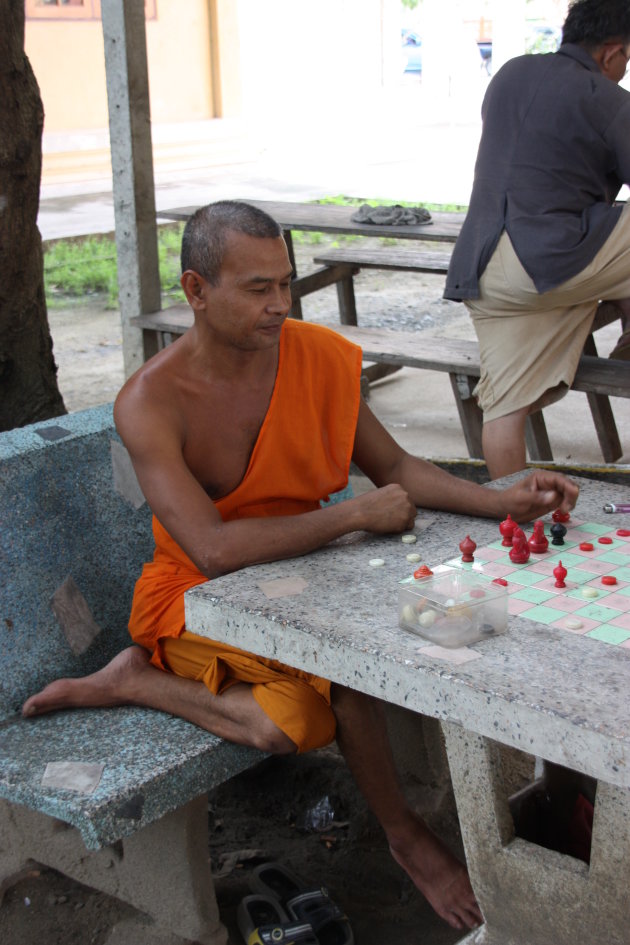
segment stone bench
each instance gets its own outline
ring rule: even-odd
[[[127,624],[134,584],[143,563],[152,556],[151,517],[113,423],[109,405],[0,434],[0,556],[2,673],[0,677],[0,897],[32,861],[55,869],[84,884],[121,899],[140,911],[127,924],[112,931],[108,942],[133,941],[135,945],[196,942],[206,945],[225,945],[228,936],[220,920],[209,867],[207,791],[263,759],[259,751],[231,744],[169,714],[135,707],[69,710],[24,720],[19,711],[24,700],[56,677],[84,675],[98,669],[130,643]],[[95,774],[96,788],[85,794],[80,779],[83,774]],[[59,774],[67,779],[65,787],[54,786]]]

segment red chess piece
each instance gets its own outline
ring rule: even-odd
[[[552,513],[552,518],[553,522],[558,523],[567,523],[570,519],[570,513],[566,512],[562,512],[558,509]]]
[[[503,537],[502,546],[511,547],[514,529],[518,527],[516,522],[512,519],[510,514],[508,514],[506,519],[499,524],[499,531]]]
[[[513,535],[513,543],[509,555],[511,561],[516,564],[524,564],[529,560],[530,554],[529,546],[525,535],[522,529],[518,528]]]
[[[414,572],[413,576],[415,579],[419,579],[432,576],[433,572],[426,564],[422,564]]]
[[[468,534],[459,544],[459,548],[462,553],[462,562],[466,563],[470,563],[474,561],[473,554],[477,546]]]
[[[535,554],[541,554],[547,551],[549,543],[547,538],[544,533],[544,524],[542,520],[537,520],[534,524],[533,533],[528,542],[529,547],[531,552]]]
[[[560,588],[565,588],[566,585],[564,580],[567,574],[567,569],[563,567],[562,563],[560,560],[558,564],[553,570],[553,574],[555,578],[555,587]]]

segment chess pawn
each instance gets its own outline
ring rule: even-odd
[[[528,539],[528,544],[531,552],[535,554],[541,554],[547,551],[549,542],[544,533],[544,524],[542,520],[535,521],[532,536]]]
[[[466,563],[470,563],[474,561],[473,554],[477,546],[468,534],[459,544],[459,548],[462,553],[462,562]]]
[[[513,533],[518,524],[512,519],[510,514],[508,514],[506,519],[500,523],[499,530],[502,536],[502,546],[507,547],[511,547],[512,543]]]
[[[564,537],[567,531],[566,526],[559,522],[555,522],[550,528],[550,532],[552,536],[552,544],[557,546],[564,545]]]
[[[515,530],[512,541],[512,547],[509,553],[510,560],[516,564],[524,564],[529,560],[530,554],[529,546],[525,535],[521,528]]]
[[[554,523],[567,523],[570,519],[570,513],[566,512],[562,512],[558,509],[552,513],[552,519]]]
[[[567,574],[567,569],[563,566],[560,560],[558,564],[553,570],[553,574],[555,578],[555,588],[565,588],[566,585],[564,580]]]

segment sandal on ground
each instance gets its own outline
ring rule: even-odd
[[[320,945],[310,924],[294,917],[290,918],[275,897],[259,894],[245,896],[237,907],[237,923],[246,945]]]
[[[615,347],[611,352],[609,356],[610,359],[625,360],[630,360],[630,329],[626,329],[620,337]]]
[[[271,897],[280,902],[292,919],[311,924],[319,945],[353,945],[354,939],[348,918],[329,896],[327,891],[324,887],[311,888],[298,876],[287,867],[277,862],[269,862],[255,867],[250,884],[251,888],[262,895]]]

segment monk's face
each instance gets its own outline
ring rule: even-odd
[[[290,283],[292,271],[285,242],[282,238],[258,238],[232,232],[228,234],[227,245],[218,285],[212,286],[205,281],[203,288],[205,307],[204,317],[207,325],[218,340],[241,349],[252,350],[270,347],[278,343],[282,326],[289,313],[291,305]]]

